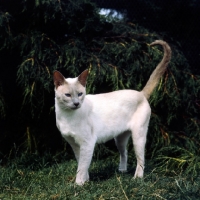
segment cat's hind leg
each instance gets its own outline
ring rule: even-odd
[[[137,164],[135,173],[134,178],[140,177],[141,178],[142,178],[144,173],[145,159],[145,149],[146,139],[148,128],[151,112],[150,106],[149,105],[147,101],[141,102],[137,109],[133,116],[132,120],[130,122],[130,129],[132,133],[132,137],[133,143],[134,148],[137,161]]]
[[[142,178],[144,173],[145,159],[145,150],[146,138],[148,127],[148,120],[149,122],[148,118],[145,123],[141,125],[137,124],[137,123],[135,124],[133,129],[132,130],[132,136],[133,144],[137,161],[137,164],[135,173],[134,178],[138,178],[136,177]]]
[[[120,155],[119,171],[123,172],[127,171],[127,161],[128,157],[127,155],[127,151],[126,147],[131,134],[131,133],[132,132],[129,131],[125,132],[119,135],[115,138],[113,139],[115,139],[115,143],[119,151]]]

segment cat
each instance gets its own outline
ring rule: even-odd
[[[146,138],[151,111],[148,100],[155,87],[156,87],[161,77],[164,73],[171,58],[171,50],[168,44],[161,40],[157,40],[149,45],[162,45],[164,52],[163,58],[151,75],[146,85],[142,91],[128,90],[120,90],[107,93],[92,95],[86,95],[86,86],[87,78],[89,73],[88,70],[83,71],[77,78],[66,78],[58,71],[54,71],[53,76],[55,88],[55,103],[56,123],[57,127],[66,141],[69,143],[72,148],[78,163],[78,167],[75,181],[77,185],[82,185],[89,180],[88,170],[92,159],[94,148],[96,143],[103,143],[114,138],[115,142],[120,154],[119,171],[124,172],[127,170],[127,153],[126,146],[130,136],[132,136],[133,144],[137,161],[137,164],[134,178],[143,177],[145,160],[144,155]]]

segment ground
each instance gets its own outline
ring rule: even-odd
[[[184,176],[183,172],[178,173],[174,171],[170,172],[167,169],[163,171],[155,167],[152,161],[148,160],[147,159],[144,179],[133,179],[133,176],[135,168],[135,163],[129,163],[129,171],[123,174],[117,171],[118,160],[115,155],[102,159],[95,158],[92,162],[90,169],[90,181],[81,187],[74,184],[77,165],[75,159],[61,158],[53,157],[49,154],[41,156],[35,154],[31,155],[23,155],[12,160],[5,165],[0,166],[0,199],[4,200],[11,199],[21,199],[34,200],[39,199],[43,200],[47,199],[51,199],[55,200],[60,199],[67,199],[72,200],[79,199],[96,200],[117,199],[121,200],[134,199],[183,199],[199,199],[200,193],[200,177]]]

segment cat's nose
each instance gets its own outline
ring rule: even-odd
[[[78,105],[79,107],[79,102],[77,102],[73,104],[77,107]]]

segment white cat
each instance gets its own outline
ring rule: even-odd
[[[88,74],[88,70],[83,71],[78,77],[65,79],[61,72],[55,71],[53,75],[55,88],[55,101],[56,123],[62,135],[71,146],[73,150],[78,163],[78,166],[76,178],[76,184],[81,185],[90,179],[89,178],[88,170],[90,165],[94,149],[96,143],[102,143],[114,138],[118,149],[120,153],[120,157],[119,170],[123,172],[127,170],[127,153],[126,146],[129,138],[131,135],[137,160],[137,165],[134,177],[143,177],[144,167],[144,155],[146,139],[151,110],[147,100],[150,96],[166,69],[171,57],[171,50],[169,46],[165,41],[158,40],[149,45],[154,45],[161,44],[164,50],[164,55],[162,60],[153,72],[142,91],[128,90],[121,90],[108,93],[92,95],[86,95],[86,83]]]

